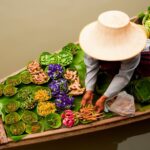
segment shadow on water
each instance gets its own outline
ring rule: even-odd
[[[106,130],[78,136],[67,138],[59,140],[51,141],[37,144],[33,145],[24,146],[11,149],[12,150],[20,150],[18,149],[27,150],[40,150],[45,149],[58,150],[62,149],[69,150],[92,150],[90,149],[97,150],[121,150],[119,149],[118,149],[118,145],[123,142],[126,142],[126,145],[130,144],[126,140],[130,138],[130,137],[134,138],[134,140],[138,137],[136,136],[141,136],[143,133],[145,138],[146,135],[144,134],[150,133],[150,127],[149,129],[150,119],[144,121],[128,125]],[[144,139],[148,142],[148,138]],[[138,145],[141,143],[137,143]]]

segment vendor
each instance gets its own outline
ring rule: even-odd
[[[129,82],[135,70],[140,62],[141,52],[144,48],[146,44],[146,35],[143,29],[134,23],[130,22],[128,15],[120,11],[108,11],[103,13],[99,16],[97,21],[91,23],[85,27],[81,32],[79,40],[81,46],[85,53],[85,62],[87,69],[85,83],[86,87],[86,91],[83,97],[81,103],[83,107],[86,104],[91,104],[93,99],[93,94],[94,88],[96,83],[99,70],[107,70],[107,64],[110,63],[111,68],[115,73],[116,64],[120,66],[119,72],[113,78],[110,84],[107,89],[104,93],[97,101],[95,105],[95,109],[99,112],[104,110],[104,103],[106,99],[113,96],[121,91]]]

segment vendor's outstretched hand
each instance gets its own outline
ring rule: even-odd
[[[96,102],[95,107],[95,111],[100,112],[104,110],[104,103],[107,98],[106,96],[101,96]]]
[[[83,97],[81,103],[82,106],[85,106],[87,104],[92,104],[93,96],[94,95],[92,91],[86,91],[86,92]]]

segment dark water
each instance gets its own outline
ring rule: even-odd
[[[98,14],[104,11],[114,9],[121,10],[129,14],[129,16],[133,16],[137,14],[140,10],[145,10],[150,3],[150,0],[74,0],[28,0],[0,0],[0,79],[7,75],[23,67],[29,61],[36,58],[42,50],[52,51],[57,50],[69,42],[76,41],[78,40],[79,33],[82,28],[88,23],[97,19]],[[97,150],[150,150],[150,120],[149,120],[131,125],[115,128],[110,130],[83,135],[56,141],[48,142],[20,148],[16,148],[14,149],[31,150],[40,150],[42,149],[59,150],[63,149],[68,150],[88,150],[92,149]]]

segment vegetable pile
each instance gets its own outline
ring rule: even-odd
[[[57,53],[52,54],[48,52],[43,52],[39,58],[39,62],[36,60],[29,62],[24,70],[15,75],[8,78],[2,83],[0,85],[0,103],[3,106],[0,112],[3,118],[4,125],[8,136],[16,140],[21,139],[24,135],[29,134],[41,132],[51,129],[56,129],[62,127],[72,127],[78,124],[82,124],[80,115],[76,113],[80,108],[80,101],[83,94],[85,90],[84,83],[85,73],[86,71],[84,61],[84,54],[79,45],[74,43],[70,43],[65,46]],[[98,117],[91,121],[95,121],[99,119]]]
[[[144,28],[147,34],[147,37],[150,38],[150,5],[147,9],[147,11],[144,11],[143,13],[143,11],[138,14],[137,23],[138,23],[144,26]]]

